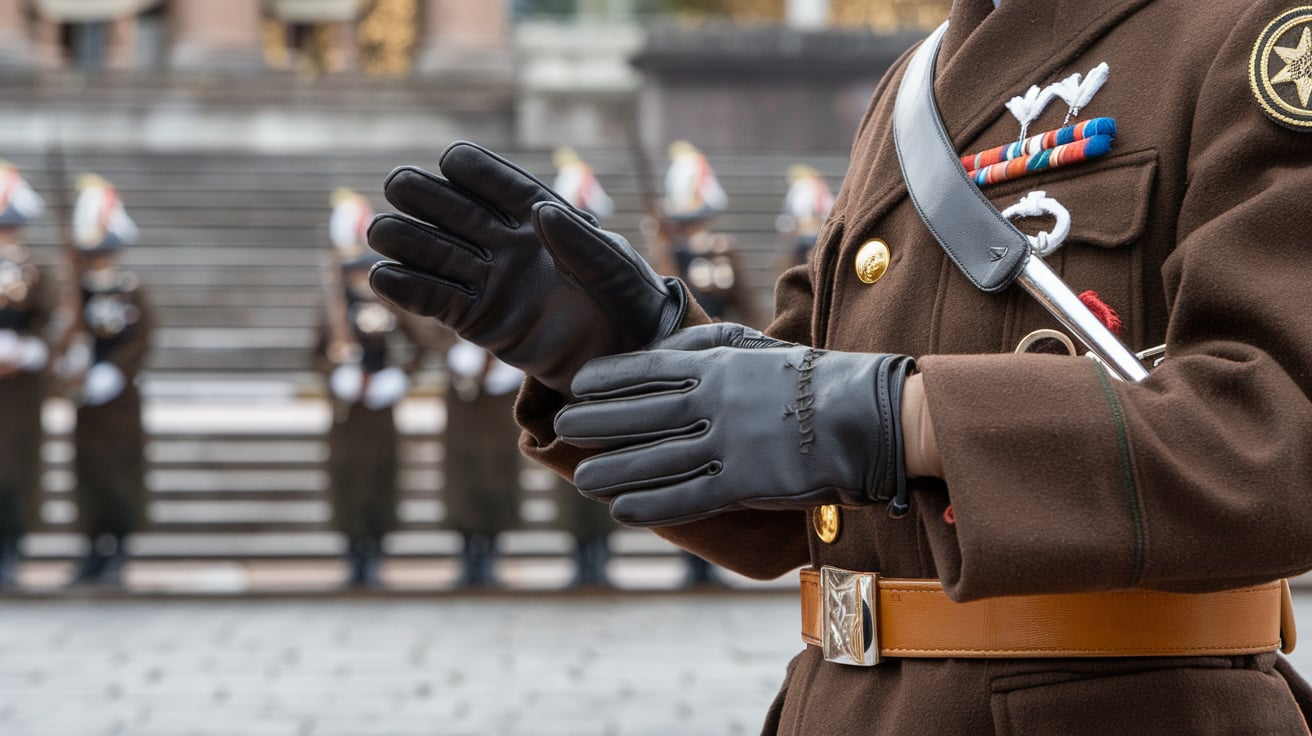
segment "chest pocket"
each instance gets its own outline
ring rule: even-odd
[[[1161,236],[1150,228],[1158,164],[1155,150],[1144,150],[1021,178],[983,190],[999,211],[1007,208],[1032,191],[1041,191],[1061,204],[1070,214],[1070,232],[1061,248],[1045,260],[1077,294],[1090,289],[1117,312],[1124,323],[1122,337],[1134,350],[1161,342],[1162,318],[1152,306],[1162,301],[1160,278],[1153,270],[1161,248],[1144,240]],[[1005,327],[1004,345],[1014,346],[1021,337],[1040,327],[1059,327],[1053,318],[1035,301],[1018,294]],[[1052,217],[1013,219],[1019,229],[1029,235],[1051,230],[1054,224]]]
[[[1058,169],[1036,176],[1025,176],[983,190],[999,211],[1013,204],[1030,191],[1042,191],[1062,204],[1071,214],[1071,231],[1066,243],[1108,248],[1118,248],[1130,244],[1140,236],[1146,226],[1157,168],[1156,151],[1146,150],[1111,157],[1095,163],[1084,163]],[[1017,226],[1031,235],[1039,229],[1018,220]]]

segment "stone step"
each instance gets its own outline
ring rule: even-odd
[[[292,530],[264,531],[247,529],[222,532],[144,530],[132,538],[133,557],[144,560],[161,559],[303,559],[341,556],[344,544],[339,534],[327,530]],[[444,557],[459,554],[460,536],[450,530],[434,528],[422,530],[400,530],[387,536],[388,556],[407,557]],[[522,529],[506,531],[498,538],[498,551],[504,556],[524,558],[561,556],[571,551],[572,541],[567,533],[551,529]],[[645,530],[619,529],[610,534],[610,547],[614,555],[634,558],[670,556],[678,552],[668,542]],[[65,559],[81,554],[84,542],[76,533],[65,531],[35,532],[25,540],[25,552],[33,559]]]

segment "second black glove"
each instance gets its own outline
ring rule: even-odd
[[[777,341],[741,326],[722,323],[685,329],[643,351],[593,360],[577,374],[572,388],[581,401],[565,408],[556,416],[556,431],[567,443],[601,452],[577,466],[574,482],[585,495],[610,503],[612,516],[623,523],[641,526],[678,524],[741,508],[778,509],[833,504],[855,505],[889,501],[906,508],[901,422],[901,390],[915,363],[909,356],[828,351]]]
[[[388,200],[409,217],[385,213],[376,218],[367,234],[371,247],[392,261],[376,265],[369,283],[382,298],[410,312],[438,319],[463,337],[567,396],[574,372],[590,358],[632,350],[672,332],[680,325],[686,308],[685,293],[676,280],[659,277],[620,235],[599,229],[591,217],[576,210],[532,175],[482,147],[464,142],[452,144],[439,159],[444,178],[411,166],[394,170],[383,187]]]

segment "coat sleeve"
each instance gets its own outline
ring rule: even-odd
[[[1088,359],[1044,356],[929,356],[920,361],[956,524],[925,514],[934,561],[950,595],[960,600],[1002,595],[1143,587],[1187,592],[1223,589],[1299,574],[1312,567],[1312,337],[1312,210],[1305,203],[1312,186],[1312,137],[1277,126],[1265,117],[1250,94],[1245,73],[1257,27],[1272,15],[1272,3],[1256,3],[1256,10],[1220,48],[1198,96],[1188,154],[1188,185],[1176,219],[1176,243],[1161,273],[1170,309],[1165,362],[1140,384],[1119,383]],[[927,507],[944,501],[926,495]]]
[[[149,352],[155,320],[154,311],[143,287],[138,286],[132,293],[132,303],[138,311],[138,320],[129,327],[127,338],[107,356],[107,361],[113,364],[130,380],[139,374]]]
[[[656,534],[721,566],[756,579],[771,579],[810,562],[805,511],[741,510],[687,524],[652,529]],[[522,429],[520,448],[527,456],[553,469],[566,479],[572,479],[574,469],[588,454],[558,440],[551,423],[563,403],[561,396],[529,378],[522,388],[516,406],[516,416]],[[814,334],[815,297],[813,288],[819,267],[814,257],[809,264],[787,269],[775,284],[775,314],[766,333],[779,339],[810,345],[820,345],[820,336]],[[833,208],[817,239],[816,252],[837,247],[836,241],[841,233],[848,186],[841,187]],[[860,123],[853,149],[854,161],[865,155],[863,133],[873,121],[875,104],[891,82],[888,73],[881,80]],[[689,294],[690,309],[682,328],[711,322]]]
[[[719,565],[756,579],[767,579],[779,576],[805,563],[809,557],[806,540],[804,513],[792,511],[743,510],[727,513],[697,522],[653,529],[656,534]],[[555,433],[553,423],[555,415],[564,405],[563,397],[530,377],[526,379],[515,406],[516,418],[521,427],[520,448],[527,456],[572,481],[575,466],[588,456],[587,452],[562,442]],[[791,270],[781,279],[776,302],[783,306],[769,332],[782,339],[806,342],[809,322],[810,292],[805,268]],[[681,327],[706,324],[712,321],[689,295],[689,310]]]

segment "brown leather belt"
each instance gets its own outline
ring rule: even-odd
[[[1292,650],[1294,637],[1287,581],[1213,593],[1187,594],[1142,590],[1004,597],[957,603],[947,598],[938,580],[880,578],[875,574],[824,568],[825,582],[819,570],[801,571],[802,639],[809,644],[825,647],[825,658],[850,664],[873,664],[881,657],[962,657],[991,658],[1239,655],[1273,651],[1282,647],[1282,623],[1286,650]],[[866,602],[860,602],[864,585]],[[865,662],[859,650],[867,649]]]

